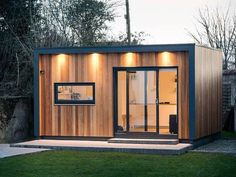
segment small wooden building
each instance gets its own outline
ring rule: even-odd
[[[34,67],[34,132],[36,137],[58,137],[71,138],[78,137],[104,138],[117,137],[178,138],[180,142],[189,142],[193,143],[201,139],[216,135],[221,131],[222,95],[222,55],[221,51],[192,44],[178,44],[176,45],[156,45],[92,47],[74,48],[52,48],[35,50]]]

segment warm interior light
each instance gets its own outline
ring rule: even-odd
[[[64,54],[60,54],[57,56],[58,62],[59,67],[63,66],[65,63],[66,59],[66,55]]]
[[[134,54],[129,52],[130,53],[126,53],[125,60],[126,58],[125,62],[126,67],[127,66],[131,66],[134,62]]]
[[[56,74],[56,77],[61,78],[62,72],[63,74],[63,69],[66,68],[66,61],[67,55],[63,54],[60,54],[55,57],[56,66],[58,66],[54,69],[56,69],[54,74]]]
[[[169,65],[170,63],[170,53],[168,52],[163,52],[162,55],[162,61],[163,65]]]
[[[92,61],[93,69],[96,69],[98,67],[99,63],[99,54],[97,53],[93,53],[92,56]]]

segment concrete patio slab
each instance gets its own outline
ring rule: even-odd
[[[8,144],[0,144],[0,158],[10,157],[13,156],[27,154],[38,152],[40,152],[45,151],[50,149],[36,148],[24,148],[14,147],[10,147],[10,145]]]
[[[13,147],[36,148],[42,148],[58,150],[73,150],[94,151],[105,151],[126,152],[142,153],[157,154],[180,154],[184,153],[189,150],[193,148],[191,144],[180,143],[175,145],[167,145],[159,144],[161,145],[153,144],[136,144],[114,143],[109,143],[106,141],[92,141],[70,140],[46,140],[42,139],[40,140],[36,140],[19,143],[13,144],[10,145]]]

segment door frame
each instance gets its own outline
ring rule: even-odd
[[[133,71],[156,71],[157,73],[157,77],[159,74],[159,70],[162,69],[176,69],[177,75],[177,89],[176,93],[177,99],[177,106],[176,110],[177,114],[177,126],[179,127],[179,99],[178,91],[179,91],[178,85],[179,80],[178,71],[178,66],[140,66],[136,67],[113,67],[113,136],[117,136],[115,135],[121,133],[129,138],[129,136],[134,137],[141,137],[141,138],[145,137],[168,138],[178,137],[179,129],[178,130],[177,134],[159,134],[159,103],[156,107],[156,127],[158,127],[155,132],[128,132],[130,131],[117,132],[118,118],[118,93],[117,95],[118,89],[118,72],[120,71],[124,71],[128,72]],[[156,80],[157,85],[156,92],[158,98],[159,100],[159,86],[158,81],[159,76]],[[129,115],[129,104],[126,103],[126,114]],[[126,125],[129,125],[129,121],[128,116],[126,116],[126,120],[127,120]],[[129,85],[127,83],[126,85],[126,90]],[[126,101],[128,97],[129,92],[126,96]]]

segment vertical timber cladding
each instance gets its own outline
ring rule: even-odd
[[[195,112],[196,122],[196,139],[216,133],[221,131],[221,125],[222,117],[221,119],[222,109],[222,99],[222,52],[218,50],[215,50],[203,47],[195,46],[195,94],[196,102],[195,106],[196,114]]]
[[[161,52],[159,53],[122,53],[100,54],[89,54],[47,55],[40,55],[39,60],[39,70],[44,72],[39,75],[40,109],[40,136],[100,136],[109,137],[113,136],[113,84],[113,67],[158,66],[178,66],[179,83],[178,94],[179,98],[178,102],[179,106],[179,139],[189,139],[189,121],[188,117],[189,113],[188,107],[189,103],[188,70],[188,52],[175,52],[170,53],[166,52]],[[54,105],[54,90],[53,83],[56,82],[95,82],[96,92],[96,105],[67,105]]]

